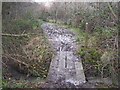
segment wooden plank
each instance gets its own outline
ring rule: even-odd
[[[79,80],[79,83],[85,83],[86,82],[84,73],[83,69],[82,62],[75,62],[76,75],[76,80]]]
[[[67,68],[71,69],[74,68],[74,63],[72,59],[73,59],[73,55],[72,52],[67,52]]]
[[[59,57],[59,62],[58,71],[61,72],[65,69],[65,54],[61,51],[60,50]]]

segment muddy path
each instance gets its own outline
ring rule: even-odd
[[[82,63],[80,57],[76,56],[75,53],[75,52],[77,49],[78,48],[76,42],[75,34],[69,30],[58,26],[54,24],[48,23],[46,23],[42,25],[42,28],[48,39],[56,52],[56,54],[51,63],[49,72],[48,77],[48,81],[56,83],[58,82],[61,83],[61,82],[67,84],[65,83],[70,83],[74,85],[75,86],[80,85],[86,82],[84,73]]]

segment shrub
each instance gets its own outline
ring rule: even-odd
[[[79,51],[78,53],[81,57],[82,58],[85,71],[85,74],[88,76],[94,76],[98,75],[99,76],[101,72],[100,73],[101,67],[101,60],[100,62],[101,53],[94,48],[86,48],[82,47]]]
[[[3,20],[4,24],[3,25],[3,33],[11,34],[15,34],[19,35],[23,34],[27,34],[27,36],[7,36],[7,35],[2,37],[3,43],[2,41],[3,53],[3,62],[7,65],[13,66],[12,67],[13,69],[21,73],[23,73],[30,76],[30,75],[35,76],[40,76],[42,78],[46,78],[46,75],[47,77],[49,67],[52,57],[53,54],[52,51],[49,46],[48,41],[47,42],[42,32],[42,30],[39,26],[44,22],[41,20],[37,20],[33,18],[21,18],[23,19],[12,20],[11,23],[6,24],[6,26],[5,28],[5,23],[7,23],[7,22]],[[7,31],[7,27],[9,27],[11,28],[9,31],[8,29]],[[6,74],[7,72],[4,72],[4,76]]]

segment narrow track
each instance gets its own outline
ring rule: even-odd
[[[59,82],[57,81],[61,82],[74,84],[75,86],[78,85],[82,84],[86,82],[84,73],[82,63],[80,57],[79,57],[74,54],[77,48],[75,36],[76,35],[69,30],[64,28],[62,28],[54,24],[48,23],[46,23],[42,25],[42,28],[48,39],[51,43],[51,44],[56,52],[56,54],[51,63],[51,64],[48,76],[48,81],[53,82]]]

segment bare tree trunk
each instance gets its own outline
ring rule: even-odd
[[[88,44],[88,23],[86,23],[86,27],[85,32],[86,32],[85,41],[85,48],[87,48]]]
[[[56,8],[55,15],[55,23],[57,23],[57,10]]]
[[[64,10],[65,14],[64,20],[64,24],[67,24],[67,11],[66,6],[67,8],[66,4],[67,4],[65,1],[65,6]]]

